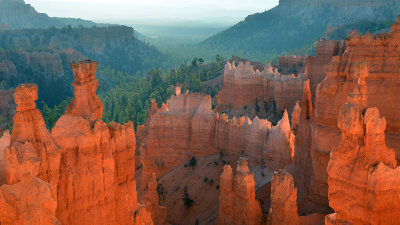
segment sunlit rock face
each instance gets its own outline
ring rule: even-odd
[[[255,184],[253,176],[249,170],[247,160],[242,157],[237,164],[236,172],[234,175],[230,165],[225,166],[220,180],[221,192],[219,199],[219,205],[217,223],[219,225],[237,225],[241,224],[256,225],[262,224],[263,218],[261,211],[260,203],[255,198]]]
[[[312,141],[311,152],[315,179],[312,179],[310,191],[314,202],[326,206],[328,205],[328,189],[327,180],[328,176],[326,170],[329,160],[331,149],[337,147],[341,140],[342,132],[337,126],[340,108],[346,103],[347,95],[352,92],[357,83],[358,77],[366,75],[365,81],[368,92],[368,97],[365,103],[366,107],[375,107],[379,109],[380,114],[386,118],[387,124],[385,132],[385,137],[387,145],[393,148],[398,161],[400,157],[399,151],[400,141],[399,137],[400,127],[398,111],[400,106],[397,102],[400,97],[399,82],[397,78],[399,74],[399,68],[400,56],[397,49],[399,44],[400,30],[399,23],[395,23],[389,33],[373,35],[369,34],[360,36],[356,32],[352,32],[347,39],[346,44],[347,47],[342,56],[335,56],[329,64],[325,66],[325,71],[327,76],[319,85],[316,92],[315,111],[312,128]]]
[[[59,119],[52,131],[53,138],[63,149],[60,165],[60,173],[58,187],[58,199],[57,216],[62,224],[152,224],[151,215],[143,206],[138,205],[136,192],[135,167],[135,136],[132,122],[122,125],[114,123],[107,124],[100,120],[103,107],[101,102],[95,93],[98,82],[95,78],[96,62],[86,62],[72,65],[75,77],[74,90],[75,96],[68,108],[66,114]]]
[[[217,111],[223,111],[229,109],[236,109],[240,107],[255,104],[256,100],[266,102],[268,106],[275,104],[275,110],[278,114],[283,113],[284,109],[292,110],[298,100],[300,100],[302,96],[302,89],[305,78],[303,73],[298,74],[298,76],[280,74],[276,68],[275,69],[269,65],[265,66],[262,71],[256,70],[254,68],[249,62],[239,62],[236,66],[235,62],[227,62],[224,71],[224,81],[222,90],[217,95],[218,102]]]
[[[385,130],[387,123],[385,118],[380,116],[378,108],[367,108],[368,101],[370,90],[365,81],[366,77],[361,75],[358,80],[358,84],[348,96],[347,103],[342,106],[339,113],[338,126],[342,133],[341,141],[338,147],[332,149],[329,163],[327,168],[329,189],[328,194],[329,200],[329,204],[336,212],[326,217],[326,224],[397,224],[400,213],[400,169],[396,167],[397,163],[394,150],[388,147],[385,142]]]
[[[37,93],[38,87],[33,84],[24,84],[16,88],[15,93],[15,101],[17,105],[13,128],[11,135],[10,146],[5,149],[4,154],[7,182],[9,184],[15,184],[19,182],[22,175],[29,172],[34,177],[36,177],[46,182],[50,183],[54,196],[56,197],[59,174],[59,165],[61,154],[61,149],[56,143],[47,129],[40,111],[36,109],[35,101],[38,97]]]
[[[331,61],[333,56],[341,56],[344,52],[346,48],[346,42],[343,40],[338,41],[334,40],[320,40],[317,44],[316,56],[309,56],[306,62],[305,75],[310,81],[310,88],[313,100],[315,100],[315,95],[317,86],[326,76],[326,74],[323,67]]]
[[[0,185],[5,184],[7,183],[6,174],[6,161],[4,153],[5,153],[5,149],[10,146],[11,139],[10,132],[8,131],[3,131],[5,132],[0,135],[2,135],[0,139]]]
[[[10,185],[4,185],[0,186],[0,224],[11,225],[23,225],[27,224],[32,225],[58,225],[60,224],[56,217],[55,213],[57,205],[57,200],[53,197],[51,185],[39,179],[34,177],[28,173],[25,174],[21,175],[18,183]]]
[[[72,65],[73,69],[73,73],[75,77],[74,88],[74,97],[72,101],[68,106],[65,115],[80,116],[86,119],[90,120],[94,120],[102,118],[103,106],[102,102],[98,97],[96,93],[98,81],[95,77],[95,73],[97,70],[97,62],[91,61],[86,61],[79,63]]]

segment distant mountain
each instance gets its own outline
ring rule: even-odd
[[[28,29],[12,30],[0,32],[0,81],[5,80],[7,84],[8,89],[27,82],[39,84],[41,99],[50,105],[59,104],[59,102],[72,94],[71,84],[73,80],[73,76],[70,67],[71,62],[87,59],[98,61],[100,69],[104,67],[134,75],[140,70],[144,74],[156,67],[161,67],[168,62],[168,58],[154,48],[144,43],[135,37],[133,28],[122,26],[113,26],[109,27],[75,28],[68,27],[60,29],[55,28],[47,29]],[[99,79],[104,79],[104,82],[108,82],[107,77]]]
[[[304,46],[311,43],[322,36],[329,26],[336,26],[366,19],[373,21],[393,20],[400,12],[400,0],[280,0],[279,5],[268,11],[248,16],[245,20],[211,37],[199,44],[199,48],[205,49],[209,50],[211,55],[218,53],[225,55],[229,55],[236,54],[244,57],[253,58],[260,58],[272,52],[279,53]]]
[[[30,4],[26,4],[23,0],[0,0],[0,24],[5,24],[14,29],[27,28],[45,28],[52,27],[61,28],[70,25],[74,27],[81,26],[89,27],[102,24],[97,24],[91,21],[81,19],[67,18],[50,17],[43,13],[38,13]]]

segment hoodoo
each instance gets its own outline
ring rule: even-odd
[[[361,75],[358,79],[358,85],[354,88],[353,92],[349,94],[347,103],[342,106],[339,113],[338,126],[342,133],[341,141],[338,147],[332,149],[329,163],[327,168],[329,189],[328,194],[330,205],[336,212],[326,217],[326,224],[397,224],[400,213],[400,168],[396,167],[397,163],[394,150],[386,146],[385,137],[386,119],[381,117],[377,108],[366,108],[369,97],[365,80],[367,78]]]
[[[15,184],[19,182],[23,174],[29,173],[34,177],[36,177],[50,184],[55,198],[57,192],[57,188],[59,177],[59,169],[61,153],[61,149],[56,143],[47,129],[41,113],[36,107],[35,100],[38,100],[37,86],[33,84],[24,84],[16,88],[15,93],[15,101],[17,105],[13,128],[11,136],[10,146],[5,149],[6,175],[8,184]]]
[[[263,220],[260,204],[255,198],[255,184],[253,174],[250,173],[247,160],[243,158],[240,158],[237,164],[236,172],[235,176],[230,165],[225,166],[220,180],[221,192],[219,199],[219,208],[217,222],[218,225],[238,225],[242,224],[255,225],[261,225]]]
[[[87,224],[102,224],[106,225],[117,224],[142,224],[143,220],[151,221],[151,216],[137,201],[135,173],[135,136],[132,122],[122,125],[114,123],[107,124],[100,120],[103,107],[95,92],[98,82],[95,78],[96,62],[83,62],[73,65],[74,73],[76,79],[74,92],[75,96],[68,108],[66,114],[59,119],[52,131],[54,139],[64,150],[61,157],[59,182],[58,187],[58,199],[57,216],[61,223],[70,225]]]

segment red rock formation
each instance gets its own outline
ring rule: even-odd
[[[218,225],[237,225],[241,224],[254,225],[258,225],[262,224],[263,218],[261,211],[260,203],[255,198],[255,184],[253,176],[250,172],[248,167],[247,160],[241,158],[237,164],[236,174],[233,176],[232,169],[229,165],[224,166],[224,170],[220,179],[221,193],[219,199],[219,206],[217,222]]]
[[[143,147],[142,151],[143,177],[151,178],[151,174],[155,172],[157,177],[159,177],[169,170],[183,162],[188,160],[192,156],[197,156],[217,154],[217,150],[213,148],[212,143],[215,125],[214,114],[211,110],[211,100],[210,96],[194,93],[190,93],[171,97],[167,104],[156,112],[149,112],[151,116],[146,124],[147,135],[144,143],[141,144]],[[142,183],[147,184],[148,180]]]
[[[5,153],[5,149],[10,146],[11,138],[10,133],[9,131],[5,131],[0,139],[0,185],[5,184],[7,183],[6,176],[6,163],[4,153]]]
[[[14,118],[14,123],[11,138],[11,146],[6,148],[5,153],[7,184],[13,184],[18,183],[22,175],[28,172],[33,176],[48,182],[52,186],[55,197],[57,188],[59,173],[59,166],[61,150],[59,146],[54,141],[46,127],[40,111],[36,109],[35,99],[37,101],[37,86],[32,84],[25,84],[16,88],[15,95],[15,101],[17,104],[17,112]]]
[[[359,77],[359,83],[354,90],[348,97],[348,102],[341,107],[338,120],[338,126],[342,132],[341,142],[337,148],[333,148],[327,170],[328,174],[329,194],[329,203],[336,213],[326,217],[326,224],[398,224],[400,212],[400,168],[396,168],[397,163],[394,150],[386,146],[385,137],[386,119],[380,117],[378,108],[370,108],[366,109],[369,97],[370,89],[366,86],[364,77]]]
[[[333,56],[341,56],[344,52],[346,48],[345,40],[338,41],[330,40],[320,40],[317,45],[316,56],[309,56],[306,63],[305,75],[310,81],[310,87],[313,101],[315,100],[315,96],[317,85],[327,76],[324,70],[324,66],[330,62]]]
[[[370,34],[360,36],[354,32],[347,40],[347,48],[342,56],[333,57],[332,62],[325,67],[327,76],[320,84],[317,90],[315,105],[315,113],[313,125],[312,145],[311,149],[315,179],[311,182],[311,191],[314,202],[327,206],[328,204],[328,192],[326,168],[329,161],[329,156],[331,149],[337,147],[341,139],[341,132],[337,127],[337,120],[341,106],[346,102],[346,96],[352,91],[356,84],[359,76],[367,73],[366,84],[369,90],[366,107],[377,107],[382,115],[387,119],[387,128],[385,132],[387,145],[395,149],[397,161],[400,157],[400,140],[399,135],[400,129],[399,116],[396,112],[400,110],[400,106],[396,100],[400,98],[399,81],[397,78],[399,74],[399,67],[400,57],[396,49],[399,43],[400,31],[397,22],[393,27],[393,31],[385,34],[372,35]]]
[[[299,217],[297,211],[297,189],[295,187],[293,179],[291,175],[285,171],[280,170],[276,172],[275,171],[272,179],[271,194],[271,207],[268,216],[267,225],[281,224],[299,224]]]
[[[288,115],[286,109],[285,111],[282,120],[278,122],[277,126],[273,127],[268,134],[268,138],[266,146],[264,153],[265,163],[266,161],[266,167],[273,171],[278,169],[282,169],[293,161],[294,153],[294,143],[295,137],[291,130]]]
[[[55,215],[57,203],[52,194],[52,191],[50,185],[37,178],[31,176],[30,174],[26,173],[20,177],[20,182],[12,185],[2,185],[0,188],[0,224],[9,225],[23,225],[27,224],[32,225],[58,225],[59,223]]]
[[[64,115],[80,116],[86,119],[93,120],[102,118],[103,106],[101,101],[96,94],[98,83],[97,79],[95,79],[95,73],[97,69],[97,62],[87,61],[72,65],[75,78],[76,81],[73,83],[74,87],[74,98],[71,103],[67,106],[67,110]]]
[[[308,55],[301,56],[303,55],[295,56],[297,55],[289,55],[291,56],[283,55],[285,56],[281,56],[279,59],[278,67],[281,74],[295,74],[304,73]]]
[[[166,208],[159,205],[159,197],[157,192],[157,188],[158,182],[157,184],[155,173],[153,173],[149,183],[147,186],[147,191],[146,189],[145,197],[146,209],[151,215],[152,220],[155,225],[162,225],[166,223],[166,220],[167,212]]]
[[[293,178],[287,171],[280,170],[276,172],[275,171],[272,179],[271,194],[271,207],[268,216],[267,225],[295,224],[303,225],[316,224],[323,224],[323,215],[319,214],[313,214],[306,216],[299,216],[297,206],[297,189],[294,183]]]
[[[282,75],[270,66],[265,66],[262,72],[258,71],[259,70],[254,71],[254,67],[248,62],[244,63],[240,61],[237,67],[233,61],[233,63],[227,62],[224,72],[224,82],[222,90],[217,94],[218,104],[216,110],[220,112],[226,109],[236,109],[243,106],[254,104],[256,100],[263,101],[269,104],[276,103],[276,113],[281,113],[286,109],[292,109],[296,102],[301,99],[304,76],[300,75],[297,77]]]
[[[56,141],[64,150],[61,157],[60,176],[58,187],[58,201],[57,216],[61,223],[70,225],[79,224],[151,224],[151,217],[144,207],[137,204],[135,172],[135,136],[132,122],[122,125],[114,123],[106,124],[99,119],[102,113],[102,104],[95,93],[97,82],[94,75],[97,63],[93,62],[84,62],[73,65],[76,80],[74,89],[75,98],[69,106],[65,115],[58,120],[52,131],[53,136]]]
[[[291,117],[291,127],[293,131],[297,131],[297,130],[299,123],[301,111],[301,108],[299,104],[299,100],[294,107]],[[304,89],[303,90],[304,92]]]

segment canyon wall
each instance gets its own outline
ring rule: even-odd
[[[278,68],[280,73],[283,74],[294,74],[298,75],[300,73],[304,73],[307,61],[308,56],[306,55],[298,55],[300,56],[294,55],[285,55],[280,57],[279,56]]]
[[[196,218],[202,222],[213,223],[216,219],[213,209],[217,203],[219,189],[212,188],[214,183],[219,182],[219,176],[222,172],[222,165],[229,164],[235,167],[240,157],[246,157],[250,168],[257,171],[255,175],[258,184],[257,189],[265,185],[272,176],[273,170],[282,169],[293,162],[294,154],[294,143],[295,137],[290,124],[287,111],[284,112],[284,117],[279,121],[277,126],[273,127],[269,121],[255,117],[252,121],[249,117],[230,118],[225,114],[219,114],[211,111],[211,100],[210,96],[198,93],[188,93],[182,94],[177,90],[176,95],[171,97],[160,109],[153,100],[146,125],[138,128],[138,153],[137,160],[142,166],[137,167],[139,184],[138,188],[140,196],[145,193],[153,173],[157,177],[159,189],[161,198],[161,204],[166,206],[168,210],[168,221],[172,223],[181,224],[196,222]],[[197,203],[190,207],[184,207],[178,195],[187,183],[187,193],[197,193],[193,199]]]
[[[342,137],[338,147],[332,149],[330,159],[327,170],[329,190],[328,194],[329,198],[329,205],[335,210],[334,214],[326,216],[326,224],[397,224],[400,213],[400,187],[400,169],[397,164],[394,150],[386,146],[385,137],[386,119],[380,116],[378,108],[367,108],[368,99],[372,90],[367,86],[365,81],[366,77],[359,76],[358,80],[358,84],[348,96],[347,103],[342,106],[339,113],[338,126],[342,133]]]
[[[267,106],[271,106],[275,104],[275,112],[278,114],[283,113],[284,109],[292,110],[297,101],[301,99],[303,83],[305,79],[303,74],[300,74],[296,77],[292,75],[282,75],[275,69],[268,65],[264,67],[263,71],[255,70],[253,66],[248,62],[239,62],[237,66],[236,66],[235,62],[230,63],[229,60],[225,66],[223,88],[217,95],[218,103],[216,110],[220,112],[229,109],[235,109],[252,104],[255,104],[256,100],[266,102]]]
[[[321,39],[317,44],[316,55],[308,57],[306,62],[305,75],[310,81],[310,87],[313,101],[315,100],[315,96],[317,85],[327,76],[324,70],[324,66],[330,62],[333,56],[341,56],[344,52],[346,48],[346,45],[344,40],[337,41],[333,40],[327,40]]]
[[[400,36],[400,26],[398,22],[392,26],[392,31],[388,33],[373,35],[369,34],[361,36],[354,32],[347,38],[346,49],[342,56],[335,56],[332,60],[325,68],[327,76],[320,84],[317,90],[316,95],[314,118],[312,126],[313,130],[311,152],[315,179],[312,180],[310,189],[313,201],[321,205],[328,206],[328,194],[327,175],[326,170],[329,160],[331,149],[337,147],[340,142],[341,132],[337,125],[340,108],[346,101],[347,95],[353,90],[360,76],[366,76],[365,80],[368,91],[368,98],[366,102],[366,107],[376,107],[387,120],[387,126],[385,132],[386,142],[388,146],[393,148],[396,154],[396,159],[400,160],[399,147],[400,141],[399,136],[400,126],[397,111],[399,111],[400,107],[397,103],[400,91],[398,87],[399,63],[400,57],[397,51],[398,40]]]

